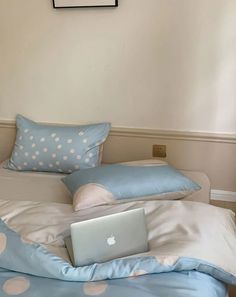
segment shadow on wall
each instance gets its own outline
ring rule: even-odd
[[[236,31],[233,30],[235,21],[235,4],[231,1],[218,1],[217,7],[213,1],[195,1],[193,7],[193,1],[180,1],[177,5],[173,5],[170,1],[168,6],[164,5],[165,13],[162,19],[158,21],[161,26],[157,37],[160,41],[155,49],[160,59],[156,60],[155,67],[161,70],[157,79],[159,108],[162,110],[160,121],[165,129],[173,129],[177,121],[179,127],[199,127],[198,131],[205,131],[206,123],[209,130],[220,132],[221,123],[224,127],[223,130],[230,131],[236,126],[236,110],[235,101],[236,93],[235,88],[236,66],[235,51],[236,53]],[[203,121],[198,119],[201,114],[205,115]],[[165,124],[168,117],[169,127]]]

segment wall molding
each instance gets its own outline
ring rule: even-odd
[[[214,133],[192,132],[183,131],[167,130],[146,129],[128,128],[123,128],[113,127],[111,131],[111,136],[133,137],[140,138],[155,138],[173,140],[197,141],[204,142],[230,143],[236,143],[236,134],[220,134]]]
[[[113,127],[112,128],[109,136],[127,137],[155,139],[181,140],[188,141],[212,142],[219,143],[223,143],[236,144],[236,134],[228,134],[226,133],[222,134],[216,133],[194,132],[183,131],[167,130],[149,129],[135,128]],[[5,120],[0,120],[0,128],[6,128],[15,129],[15,121]]]
[[[14,128],[15,130],[15,121],[5,120],[0,120],[0,128],[12,128],[13,129]]]
[[[230,202],[236,202],[236,192],[225,191],[221,190],[211,190],[211,200],[223,201]]]

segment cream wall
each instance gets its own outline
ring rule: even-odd
[[[57,10],[53,9],[51,0],[0,0],[0,120],[13,119],[16,113],[21,113],[38,121],[73,123],[104,121],[111,121],[114,126],[227,133],[236,133],[236,0],[119,0],[119,8],[111,9],[67,9]]]

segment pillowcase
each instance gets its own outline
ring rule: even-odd
[[[89,168],[98,166],[100,161],[99,159],[100,147],[107,137],[110,129],[110,123],[103,123],[79,126],[65,126],[49,125],[36,123],[20,115],[17,115],[16,120],[17,131],[15,145],[10,159],[7,165],[8,170],[9,169],[20,171],[40,171],[66,173],[70,173],[79,169]]]
[[[95,206],[106,204],[113,204],[121,202],[127,202],[131,200],[143,200],[166,199],[178,199],[190,194],[197,190],[200,190],[200,186],[195,183],[185,176],[180,172],[167,164],[158,162],[157,164],[144,162],[139,164],[135,163],[127,163],[108,165],[104,165],[96,168],[77,171],[62,179],[66,186],[73,196],[73,205],[75,211]]]

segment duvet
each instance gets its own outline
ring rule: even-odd
[[[234,214],[230,211],[199,203],[175,201],[160,201],[134,202],[110,206],[102,206],[75,212],[70,205],[55,203],[0,201],[0,296],[15,296],[30,297],[53,296],[63,297],[86,296],[116,297],[125,296],[147,297],[151,296],[166,297],[204,297],[226,297],[226,284],[236,284],[236,230],[234,220]],[[143,207],[145,211],[149,233],[149,252],[113,260],[105,263],[99,263],[88,266],[75,268],[71,264],[66,250],[64,246],[64,237],[68,235],[70,223],[139,207]]]

